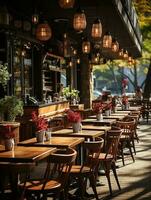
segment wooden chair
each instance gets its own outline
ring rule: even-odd
[[[134,131],[135,131],[134,135],[134,139],[138,140],[136,141],[139,142],[139,137],[137,133],[137,128],[139,121],[140,116],[138,112],[138,114],[136,113],[132,113],[126,117],[125,120],[126,121],[130,121],[134,120],[135,122],[135,127]],[[136,150],[135,153],[136,155]]]
[[[118,146],[120,138],[120,137],[122,133],[121,129],[117,127],[113,127],[112,129],[107,132],[106,138],[105,153],[100,153],[99,158],[100,163],[103,168],[105,172],[106,177],[107,177],[110,193],[111,196],[112,194],[112,190],[110,178],[110,171],[112,170],[116,180],[119,190],[121,189],[118,179],[117,173],[116,172],[116,168],[115,164],[118,150]]]
[[[62,150],[58,150],[54,153],[51,154],[48,158],[48,160],[46,168],[43,179],[28,179],[22,184],[20,186],[22,190],[22,200],[24,196],[28,199],[35,199],[42,200],[40,199],[46,200],[48,196],[49,197],[53,197],[54,199],[61,196],[61,199],[67,199],[67,194],[66,185],[68,182],[68,178],[72,165],[75,161],[77,153],[74,149],[69,148],[69,149]]]
[[[123,165],[125,165],[124,156],[124,151],[123,153],[124,148],[128,148],[133,161],[134,162],[135,162],[134,155],[133,157],[132,146],[135,153],[136,153],[134,140],[135,130],[135,120],[133,119],[130,120],[132,121],[117,121],[117,126],[121,128],[122,130],[122,134],[120,138],[119,150],[120,150],[122,158]]]
[[[28,174],[29,176],[29,172],[35,167],[35,163],[18,163],[4,162],[0,162],[0,170],[2,175],[4,176],[0,177],[0,193],[4,194],[5,192],[5,190],[10,190],[12,194],[12,198],[17,200],[20,199],[21,199],[20,196],[18,188],[19,175],[24,174],[26,178]]]
[[[96,189],[96,176],[99,162],[98,157],[99,159],[99,155],[103,146],[104,140],[101,138],[99,138],[99,139],[95,141],[85,142],[84,144],[84,148],[86,151],[86,161],[81,165],[73,165],[70,172],[70,177],[77,180],[79,185],[78,189],[81,199],[84,199],[84,196],[86,192],[86,189],[87,179],[89,179],[90,183],[91,186],[95,195],[95,197],[97,200],[99,199],[98,196]]]
[[[143,99],[142,102],[142,106],[141,110],[142,118],[147,120],[147,124],[149,120],[149,115],[151,111],[151,103],[149,99]]]

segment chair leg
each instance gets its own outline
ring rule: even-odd
[[[113,173],[118,186],[119,190],[121,190],[121,189],[118,178],[116,170],[115,162],[113,162],[111,166],[112,168]]]
[[[110,167],[111,163],[105,163],[105,174],[107,178],[108,182],[108,184],[111,197],[112,195],[112,189],[110,177],[110,173],[111,165]]]
[[[123,166],[125,166],[125,163],[123,150],[123,142],[121,142],[121,144],[120,149],[122,158]]]
[[[134,163],[135,161],[132,151],[131,146],[131,145],[129,140],[127,140],[127,144],[132,158],[133,160]]]
[[[91,174],[89,178],[91,186],[95,195],[96,200],[99,200],[96,188],[96,180],[94,174],[92,174],[92,176]]]
[[[134,138],[132,138],[132,144],[135,155],[136,155],[136,150],[135,145]]]

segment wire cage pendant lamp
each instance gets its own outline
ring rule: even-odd
[[[116,39],[113,39],[111,48],[113,52],[118,52],[119,48],[119,44]]]
[[[44,23],[38,24],[36,31],[36,38],[40,40],[41,41],[46,41],[50,39],[52,35],[52,31],[48,23],[45,21]]]
[[[106,33],[103,38],[103,48],[111,48],[112,44],[112,37],[109,32],[106,32]]]
[[[85,14],[83,10],[80,9],[82,8],[78,8],[77,12],[74,14],[73,23],[73,27],[76,31],[81,32],[85,29],[87,24],[86,19],[86,18]]]
[[[59,2],[58,2],[60,7],[66,9],[73,8],[75,1],[76,0],[59,0]]]
[[[102,25],[100,19],[97,18],[94,22],[92,26],[92,29],[91,34],[92,38],[96,39],[100,39],[102,35]]]
[[[89,39],[88,41],[87,37],[83,40],[82,45],[82,52],[85,54],[89,54],[91,49],[91,45]]]

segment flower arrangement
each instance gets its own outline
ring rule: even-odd
[[[122,98],[122,104],[124,105],[128,104],[128,98],[125,94]]]
[[[3,127],[0,132],[1,132],[1,137],[4,139],[11,139],[15,137],[15,134],[12,129],[13,127],[10,125],[7,125],[3,126]]]
[[[9,72],[8,71],[7,63],[3,64],[5,65],[0,64],[0,82],[2,85],[5,90],[5,86],[6,87],[8,80],[9,82],[9,80],[11,76]]]
[[[92,106],[93,111],[96,113],[102,112],[103,108],[103,106],[102,102],[98,102],[100,103],[94,103]]]
[[[108,103],[103,106],[103,110],[111,110],[112,106],[112,103]]]
[[[72,111],[73,110],[68,110],[67,112],[66,110],[67,116],[68,121],[72,123],[81,122],[81,117],[80,113]]]
[[[32,112],[32,120],[34,124],[35,130],[37,132],[45,130],[48,128],[48,123],[47,119],[46,119],[42,116],[38,116],[36,112]]]

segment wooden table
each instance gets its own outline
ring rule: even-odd
[[[55,136],[60,137],[60,136],[64,137],[68,136],[69,137],[74,137],[78,138],[81,137],[85,138],[86,141],[88,139],[93,140],[97,137],[104,135],[104,131],[98,130],[83,130],[78,133],[73,133],[73,130],[71,129],[62,129],[57,131],[52,132],[52,136]]]
[[[15,163],[20,162],[35,162],[40,160],[43,159],[51,154],[57,148],[49,148],[43,147],[45,148],[32,147],[16,146],[15,145],[14,150],[10,151],[5,151],[5,149],[3,145],[0,145],[0,162],[11,162]]]
[[[92,130],[101,131],[105,131],[105,132],[111,129],[111,126],[102,126],[87,124],[83,124],[82,126],[82,130]],[[72,129],[72,127],[67,127],[70,129]]]
[[[104,116],[103,114],[103,119],[111,119],[122,120],[128,115],[120,114],[112,114],[109,116]],[[89,116],[89,118],[94,119],[96,119],[96,117],[94,114],[93,116]]]
[[[25,172],[29,166],[30,166],[38,161],[43,159],[50,155],[50,154],[56,150],[56,148],[46,147],[33,147],[15,146],[13,151],[5,151],[4,146],[2,145],[0,145],[0,166],[1,176],[3,173],[3,179],[1,179],[3,185],[3,181],[5,180],[5,176],[7,176],[9,177],[10,185],[12,192],[12,199],[16,200],[20,200],[20,198],[18,190],[18,174],[22,172],[23,171]]]
[[[52,147],[65,148],[74,147],[84,142],[84,138],[82,138],[82,136],[78,138],[74,137],[51,137],[49,141],[45,141],[42,143],[38,143],[36,140],[36,138],[33,138],[23,141],[19,143],[18,144],[18,145],[23,146],[31,146],[48,147]]]
[[[105,125],[110,126],[115,123],[116,123],[116,119],[103,119],[99,121],[98,121],[95,119],[86,119],[82,120],[82,125],[85,124],[90,124],[97,125],[100,126],[98,125],[102,126]]]
[[[126,111],[136,111],[141,110],[141,106],[130,106],[130,108]],[[121,107],[117,107],[117,111],[123,111]],[[125,110],[124,109],[124,111],[125,111]]]

